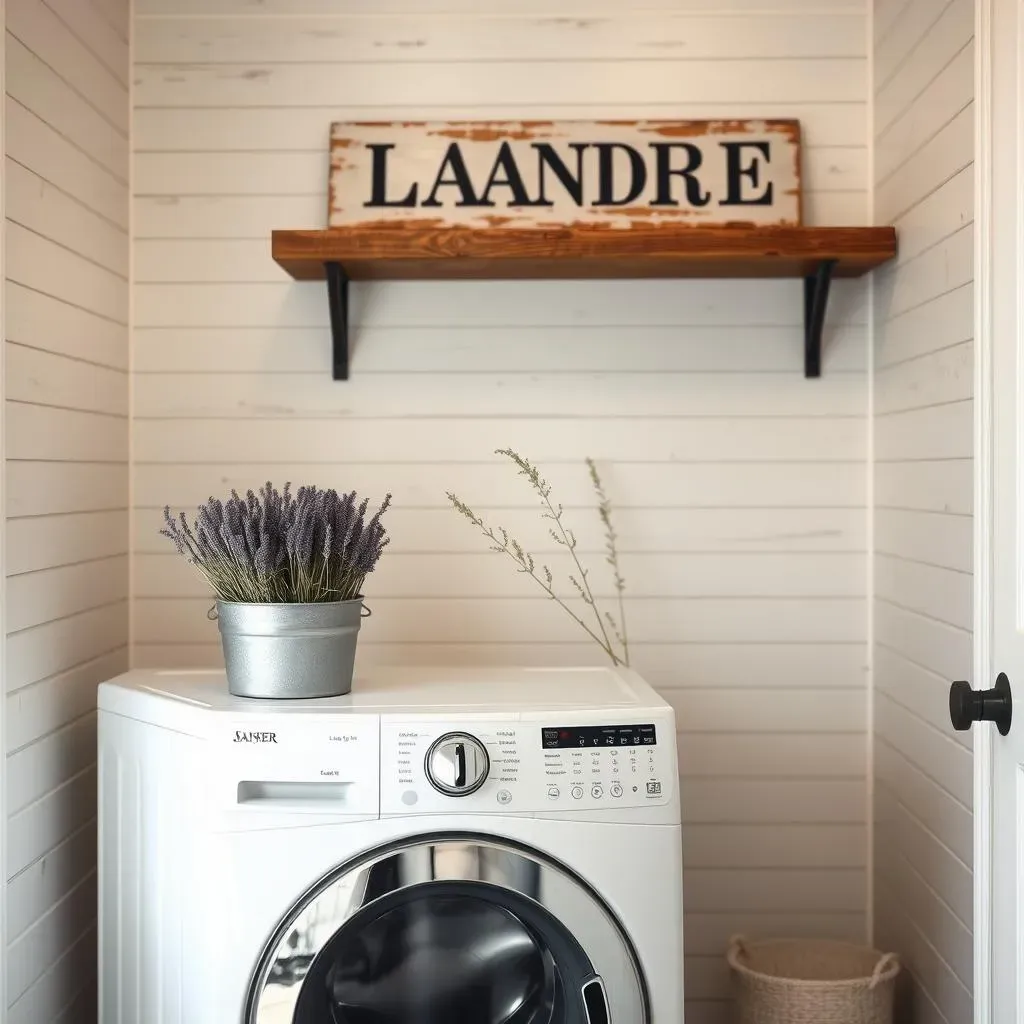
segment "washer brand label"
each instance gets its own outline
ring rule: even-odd
[[[236,730],[233,738],[233,742],[238,743],[277,743],[277,736],[276,732],[262,731],[250,731]]]

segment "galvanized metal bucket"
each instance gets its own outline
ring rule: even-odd
[[[339,696],[351,691],[358,630],[364,613],[362,598],[347,601],[303,604],[295,603],[251,603],[216,602],[216,616],[221,636],[229,691],[234,695],[253,698],[294,699]]]

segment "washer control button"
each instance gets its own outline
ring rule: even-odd
[[[572,798],[578,800],[582,798],[583,794],[583,788],[577,785],[572,787],[571,794]]]
[[[553,800],[558,798],[560,795],[560,789],[556,786],[549,786],[547,792],[548,797]]]
[[[603,797],[604,793],[603,786],[599,784],[594,784],[591,788],[591,797],[594,799],[599,799]]]
[[[510,803],[512,799],[511,793],[506,789],[502,789],[497,792],[496,797],[498,804],[506,805]]]
[[[452,732],[443,735],[434,741],[427,751],[425,761],[425,773],[429,782],[442,794],[455,797],[464,797],[478,790],[486,780],[490,768],[489,757],[485,746],[479,739],[466,733]]]
[[[610,787],[609,791],[611,796],[615,798],[621,797],[623,792],[622,786],[618,782],[614,782]]]

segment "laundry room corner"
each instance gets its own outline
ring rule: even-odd
[[[600,665],[602,650],[450,507],[449,491],[547,558],[551,546],[529,485],[494,452],[509,447],[539,465],[600,574],[602,537],[585,458],[594,458],[617,518],[633,666],[672,704],[677,716],[684,830],[687,1020],[724,1021],[729,987],[723,952],[733,932],[866,938],[867,762],[867,285],[863,279],[832,284],[819,379],[804,378],[804,313],[801,281],[708,280],[352,282],[349,380],[332,381],[330,313],[324,284],[295,282],[269,257],[272,230],[326,227],[329,129],[332,122],[796,118],[802,127],[804,223],[860,226],[869,223],[867,8],[862,4],[650,3],[641,10],[601,3],[470,4],[334,3],[137,0],[134,56],[133,663],[140,668],[218,665],[222,648],[204,588],[158,533],[164,504],[183,510],[236,488],[309,483],[379,498],[393,491],[392,545],[366,592],[373,613],[360,630],[357,672],[383,665]]]
[[[838,940],[894,954],[858,982],[899,986],[897,1024],[968,1024],[974,1014],[974,743],[949,716],[948,683],[976,675],[976,498],[975,336],[983,334],[976,266],[975,106],[986,107],[975,61],[976,0],[4,0],[4,209],[4,961],[0,1024],[89,1024],[148,1024],[159,1016],[208,1024],[346,1024],[483,1014],[472,993],[488,991],[490,1024],[679,1024],[738,1024],[736,956],[768,939]]]

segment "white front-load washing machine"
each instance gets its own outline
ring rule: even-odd
[[[682,866],[674,716],[671,708],[632,671],[607,669],[378,669],[357,678],[350,696],[301,702],[232,698],[222,673],[133,671],[102,685],[99,694],[99,836],[100,1024],[680,1024],[683,1015]]]

